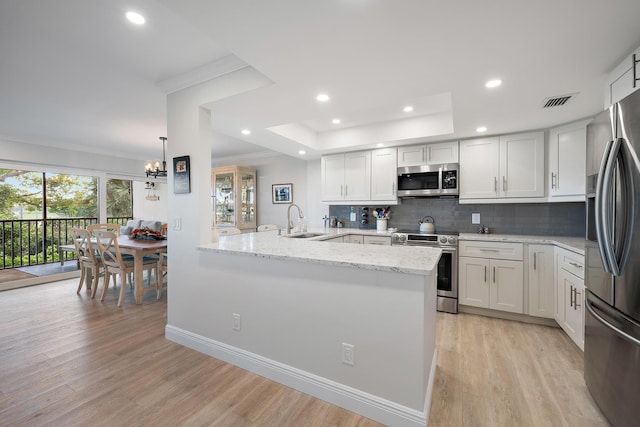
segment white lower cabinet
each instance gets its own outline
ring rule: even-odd
[[[585,298],[584,273],[584,256],[561,248],[556,248],[556,293],[555,320],[580,349],[584,351],[584,302]]]
[[[391,245],[391,237],[383,236],[376,236],[364,235],[363,238],[363,244],[380,245]]]
[[[322,240],[325,241],[345,243],[365,244],[376,245],[391,245],[391,236],[377,236],[369,235],[351,234],[343,235]]]
[[[459,273],[459,304],[516,313],[523,313],[524,299],[524,281],[521,243],[473,242],[460,242]]]
[[[364,242],[364,236],[362,235],[351,235],[351,234],[344,237],[344,242],[346,243],[350,243],[363,244]]]
[[[549,318],[554,319],[555,295],[554,246],[549,245],[529,244],[528,249],[528,315]]]

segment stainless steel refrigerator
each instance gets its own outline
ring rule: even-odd
[[[586,384],[595,401],[614,427],[640,426],[640,193],[640,91],[636,91],[595,118],[587,127],[587,196],[586,299],[584,355]]]

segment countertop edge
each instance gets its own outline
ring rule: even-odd
[[[359,261],[344,261],[311,256],[297,256],[294,254],[281,254],[242,249],[226,248],[219,248],[216,243],[212,243],[197,246],[196,249],[202,252],[211,252],[223,254],[231,254],[243,256],[289,261],[301,262],[320,265],[336,266],[340,267],[393,272],[416,275],[429,276],[433,276],[437,262],[430,268],[422,268],[405,266],[389,265],[382,265],[378,263],[370,263]],[[303,244],[331,244],[342,245],[347,243],[338,243],[324,242],[320,241],[299,242]]]

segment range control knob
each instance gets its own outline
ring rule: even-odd
[[[441,242],[439,243],[445,244],[447,241],[447,237],[445,236],[440,236],[439,241]]]
[[[455,244],[456,242],[456,237],[451,236],[449,237],[448,238],[448,243],[451,244]]]

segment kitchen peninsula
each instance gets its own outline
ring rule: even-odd
[[[361,245],[320,241],[326,235],[309,239],[280,236],[273,231],[221,237],[218,242],[198,246],[197,262],[201,283],[189,284],[189,292],[182,291],[170,303],[180,305],[182,316],[170,316],[166,332],[167,338],[385,424],[397,426],[424,426],[428,417],[436,360],[435,347],[436,267],[441,253],[439,249],[395,246]],[[349,230],[334,230],[332,234],[346,234]]]

